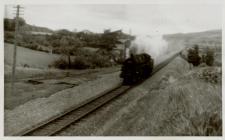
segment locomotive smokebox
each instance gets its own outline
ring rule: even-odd
[[[126,85],[131,85],[136,84],[142,81],[150,76],[152,72],[154,64],[154,60],[151,57],[151,56],[145,53],[140,54],[136,55],[132,53],[131,52],[131,56],[127,59],[124,62],[122,66],[120,77],[123,78],[123,84]]]

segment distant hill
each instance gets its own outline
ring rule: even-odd
[[[25,24],[24,26],[20,27],[20,30],[23,32],[37,33],[41,33],[44,34],[42,33],[50,34],[54,33],[54,31],[48,28],[44,27],[37,26],[33,25]]]
[[[201,47],[211,47],[222,48],[222,30],[220,29],[216,30],[212,30],[200,32],[189,33],[185,33],[169,34],[163,36],[164,39],[171,42],[182,41],[186,44],[187,48],[189,46],[194,46],[192,45],[197,44]]]
[[[33,34],[50,34],[54,33],[54,31],[48,28],[44,27],[37,26],[28,24],[23,18],[19,18],[19,26],[20,32],[30,33]],[[4,29],[7,33],[8,30],[10,32],[14,32],[15,30],[15,19],[13,19],[5,18],[4,21]]]
[[[170,40],[178,40],[176,39],[183,40],[187,40],[185,41],[192,40],[199,40],[206,39],[216,41],[214,40],[221,41],[222,41],[222,30],[220,29],[216,30],[212,30],[200,32],[187,33],[183,33],[169,34],[162,36],[165,38],[163,39]]]

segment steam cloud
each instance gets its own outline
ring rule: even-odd
[[[163,36],[137,36],[135,40],[131,42],[131,44],[129,52],[130,53],[129,56],[131,53],[134,54],[146,53],[150,55],[155,60],[159,59],[157,58],[163,55],[167,52],[168,46],[167,42],[161,37]]]

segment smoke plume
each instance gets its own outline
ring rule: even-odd
[[[167,52],[168,46],[167,42],[161,37],[163,36],[137,36],[135,40],[131,42],[131,44],[129,52],[131,54],[135,54],[146,53],[150,55],[155,60],[159,59],[159,57],[164,55]]]

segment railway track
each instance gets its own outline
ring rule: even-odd
[[[84,117],[97,109],[101,107],[105,104],[119,96],[125,93],[129,90],[133,88],[132,86],[127,86],[121,85],[116,88],[104,94],[77,108],[72,109],[59,116],[55,117],[55,118],[48,121],[38,126],[32,128],[32,129],[25,131],[27,132],[22,132],[19,134],[17,135],[24,136],[50,136],[58,134],[56,133],[62,130],[71,124],[78,121]],[[171,57],[163,62],[155,66],[151,75],[153,75],[168,64],[171,61],[180,54],[178,53],[177,53]]]

